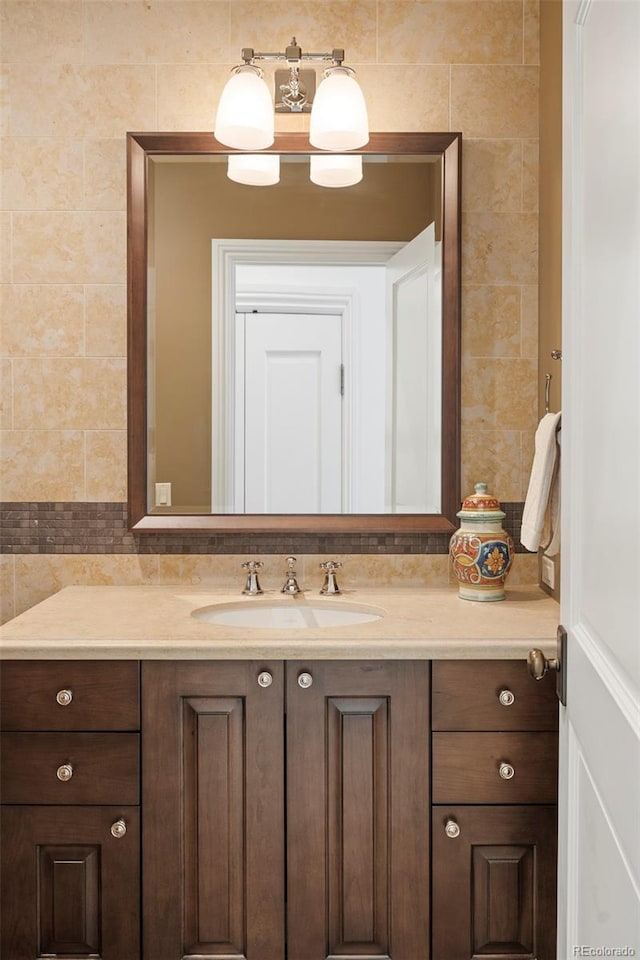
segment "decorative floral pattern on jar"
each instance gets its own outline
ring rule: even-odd
[[[502,522],[505,516],[497,499],[488,493],[486,484],[478,482],[475,486],[475,494],[465,499],[457,515],[461,520],[461,526],[451,538],[449,551],[453,569],[459,585],[459,596],[463,599],[479,601],[494,601],[505,599],[505,581],[511,566],[514,550],[513,541],[502,527]]]

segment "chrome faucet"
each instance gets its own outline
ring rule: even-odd
[[[258,579],[258,571],[264,566],[263,562],[254,560],[243,562],[242,567],[248,571],[246,583],[242,593],[245,595],[253,596],[262,594],[263,592]]]
[[[296,575],[296,557],[288,557],[286,561],[287,565],[286,580],[280,592],[289,595],[295,595],[301,592],[300,588],[297,582]]]
[[[319,567],[325,571],[325,576],[324,583],[320,591],[321,595],[336,595],[341,593],[336,580],[335,571],[341,567],[342,563],[338,561],[328,561],[320,563]]]

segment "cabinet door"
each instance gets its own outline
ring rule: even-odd
[[[329,662],[287,663],[288,950],[290,960],[324,960],[328,957],[409,960],[426,960],[429,956],[429,665],[425,662]]]
[[[433,960],[474,960],[487,957],[508,960],[554,960],[555,947],[556,809],[550,806],[438,806],[433,808]]]
[[[279,663],[180,661],[142,664],[143,736],[143,931],[144,955],[147,960],[179,960],[187,956],[281,960],[284,956],[284,851],[283,666]]]
[[[100,958],[104,960],[136,960],[139,956],[139,816],[137,808],[117,807],[55,807],[3,806],[2,811],[2,933],[0,954],[8,960],[33,960],[38,957]],[[110,828],[123,820],[127,831],[122,836],[122,826]]]

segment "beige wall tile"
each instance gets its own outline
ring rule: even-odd
[[[538,285],[526,285],[521,288],[521,317],[522,329],[521,356],[533,359],[538,358]]]
[[[538,140],[525,140],[523,144],[523,210],[537,212],[539,203],[539,144]]]
[[[126,211],[126,141],[123,137],[118,139],[98,140],[86,140],[84,146],[84,194],[82,206],[87,209],[96,210],[117,210]]]
[[[523,4],[518,0],[486,0],[480,4],[475,0],[430,0],[423,2],[412,0],[384,0],[378,4],[379,28],[379,46],[378,59],[383,62],[460,63],[522,63]]]
[[[124,281],[126,273],[126,218],[124,213],[107,211],[99,212],[34,212],[13,213],[13,279],[15,283],[116,283]]]
[[[521,441],[521,433],[515,430],[497,430],[473,428],[463,430],[462,445],[462,495],[467,496],[473,492],[476,483],[483,482],[487,483],[492,494],[502,501],[520,501],[522,484],[520,451]]]
[[[8,135],[9,120],[9,82],[10,68],[0,64],[0,136],[5,137]]]
[[[537,283],[537,265],[538,227],[536,214],[476,213],[463,215],[463,252],[462,261],[463,283]]]
[[[157,570],[157,556],[119,555],[34,555],[16,555],[16,616],[67,586],[78,585],[103,585],[132,586],[154,583]]]
[[[12,279],[12,245],[11,241],[12,233],[12,214],[8,213],[0,213],[0,283],[5,284],[10,283]]]
[[[454,65],[451,69],[451,130],[462,130],[465,137],[478,138],[530,138],[538,136],[538,68],[531,66],[462,66]]]
[[[14,556],[10,555],[0,555],[0,624],[6,622],[15,616],[14,577]]]
[[[54,430],[13,430],[0,433],[0,499],[7,501],[71,501],[84,499],[84,438],[81,431]]]
[[[463,426],[466,430],[487,429],[506,431],[535,429],[537,416],[537,366],[534,360],[505,358],[485,359],[466,358],[463,362],[462,390]]]
[[[505,212],[519,212],[522,208],[522,146],[520,140],[467,140],[463,145],[463,163],[462,204],[463,210],[470,212],[494,211]]]
[[[159,555],[159,582],[163,584],[189,584],[193,585],[226,587],[236,590],[239,596],[246,580],[246,572],[242,568],[242,563],[248,559],[256,559],[263,562],[264,566],[259,575],[260,584],[265,591],[280,589],[284,581],[285,555],[262,555],[253,553],[244,555],[227,554],[223,555]]]
[[[462,292],[463,334],[463,348],[465,356],[478,357],[500,357],[519,356],[521,347],[521,296],[520,287],[515,285],[465,285]]]
[[[509,590],[509,586],[518,586],[535,585],[539,584],[538,561],[537,554],[527,554],[519,553],[514,556],[512,567],[509,573],[506,585],[507,596]]]
[[[91,356],[113,356],[122,357],[126,356],[126,287],[123,283],[111,285],[98,285],[85,287],[86,307],[86,355]]]
[[[158,93],[157,97],[158,119],[158,129],[178,131],[213,131],[217,104],[224,86],[230,75],[229,71],[231,64],[227,65],[193,64],[195,65],[158,65]]]
[[[12,367],[11,360],[7,359],[0,359],[0,429],[11,429],[13,425],[12,396],[13,396],[12,381]]]
[[[170,63],[225,62],[228,57],[229,25],[229,6],[227,2],[213,2],[209,0],[165,0],[159,3],[136,0],[93,0],[85,5],[85,62],[90,63]]]
[[[312,592],[319,590],[325,577],[319,567],[319,563],[328,559],[339,560],[344,564],[336,576],[341,589],[345,592],[367,586],[379,587],[390,586],[418,587],[423,586],[445,586],[448,582],[448,567],[449,563],[447,555],[366,554],[350,555],[315,555],[309,554],[302,557],[302,575],[304,586]]]
[[[57,63],[81,62],[83,53],[82,38],[82,0],[9,0],[5,0],[0,7],[0,59],[6,62],[21,62],[38,64],[42,62]]]
[[[70,139],[79,137],[115,138],[124,136],[127,130],[156,130],[155,94],[156,70],[155,66],[137,65],[91,66],[76,64],[51,65],[45,61],[42,65],[13,65],[10,74],[10,106],[9,133],[16,137],[66,137]]]
[[[19,429],[123,429],[126,424],[126,365],[122,359],[18,359],[14,361],[14,428]]]
[[[75,356],[84,353],[84,294],[82,285],[49,284],[45,285],[20,284],[16,285],[4,285],[0,290],[0,354],[13,357],[28,356]]]
[[[76,209],[82,205],[83,146],[80,140],[22,138],[4,140],[1,147],[2,179],[2,209],[21,210],[33,210],[38,209],[55,210]]]
[[[111,430],[107,431],[91,430],[86,433],[86,499],[90,501],[107,502],[118,502],[127,500],[127,437],[126,430]]]
[[[376,131],[416,131],[449,129],[449,69],[445,66],[397,65],[364,65],[358,69],[358,78],[367,101],[370,129]]]
[[[540,63],[540,42],[539,38],[540,24],[540,17],[539,0],[524,0],[524,21],[523,44],[523,63],[537,65]]]
[[[230,4],[230,55],[233,63],[240,54],[241,48],[249,46],[261,51],[282,51],[294,34],[305,53],[329,52],[335,47],[345,47],[345,62],[349,65],[360,62],[374,62],[376,58],[376,0],[303,0],[293,5],[282,4],[279,0],[234,0]]]

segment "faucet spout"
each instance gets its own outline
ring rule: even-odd
[[[300,588],[297,581],[296,562],[297,562],[295,557],[287,557],[287,569],[285,582],[280,592],[289,595],[295,595],[301,592]]]

